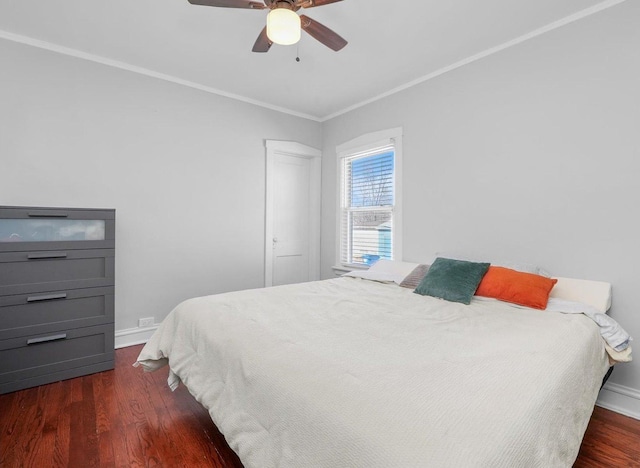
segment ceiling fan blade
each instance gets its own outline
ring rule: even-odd
[[[252,52],[264,53],[268,52],[272,45],[273,44],[267,35],[267,30],[266,26],[265,26],[258,37],[253,47]]]
[[[208,6],[217,7],[234,8],[251,9],[263,9],[267,8],[264,4],[256,1],[240,0],[188,0],[189,3],[196,5]]]
[[[304,8],[309,8],[321,6],[342,1],[343,0],[296,0],[295,4],[296,6],[300,6]]]
[[[338,51],[345,47],[348,43],[346,40],[330,29],[318,22],[304,15],[300,15],[301,21],[301,27],[314,38],[323,44],[335,51]]]

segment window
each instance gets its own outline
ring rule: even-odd
[[[402,259],[400,247],[401,231],[399,177],[401,165],[400,128],[393,131],[367,135],[339,147],[340,197],[338,242],[339,246],[339,264],[343,266],[356,267],[368,267],[380,259]]]

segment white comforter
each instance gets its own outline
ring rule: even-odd
[[[595,322],[584,316],[515,308],[497,301],[474,299],[470,307],[418,295],[394,285],[347,278],[210,296],[187,300],[173,310],[141,352],[138,362],[148,371],[170,363],[170,385],[176,385],[179,378],[208,412],[247,468],[290,467],[537,467],[572,466],[608,365],[604,345]]]

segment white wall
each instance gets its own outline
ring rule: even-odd
[[[640,341],[640,304],[639,292],[640,232],[639,214],[640,190],[640,2],[627,2],[328,121],[323,127],[323,277],[330,277],[335,258],[336,186],[335,146],[365,133],[401,126],[404,130],[403,148],[404,176],[404,258],[410,261],[428,261],[436,251],[452,251],[538,263],[556,275],[612,282],[614,294],[612,315]],[[640,359],[630,364],[617,366],[611,380],[640,392]]]
[[[0,39],[0,205],[20,205],[116,208],[116,331],[136,327],[138,317],[155,317],[158,323],[179,302],[188,297],[264,286],[264,241],[265,139],[293,140],[319,148],[321,144],[321,124],[148,77]]]
[[[407,260],[426,261],[437,251],[446,250],[539,263],[557,275],[606,280],[614,285],[614,305],[610,313],[640,340],[640,316],[637,312],[638,224],[640,129],[640,2],[625,3],[329,121],[323,125],[155,79],[0,39],[0,204],[117,208],[116,329],[136,327],[138,317],[154,316],[158,322],[184,298],[263,285],[264,182],[264,139],[294,140],[314,147],[324,146],[322,276],[330,278],[335,257],[336,145],[368,132],[404,126],[404,252]],[[640,363],[618,366],[611,380],[640,392]]]

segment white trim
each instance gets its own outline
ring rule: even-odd
[[[393,220],[393,248],[394,258],[398,260],[403,260],[403,195],[402,185],[403,177],[403,146],[402,129],[400,129],[399,135],[394,137],[395,156],[394,157],[394,196],[395,200],[394,205]]]
[[[295,156],[303,156],[307,157],[320,158],[322,153],[317,149],[297,142],[277,140],[265,140],[265,147],[281,154],[285,154]]]
[[[290,115],[314,121],[321,122],[319,117],[299,112],[246,97],[207,86],[167,74],[158,72],[145,68],[67,47],[21,35],[15,34],[0,29],[0,38],[73,57],[128,71],[195,89],[209,93],[225,97]]]
[[[598,396],[597,405],[606,409],[640,420],[640,391],[636,389],[613,383],[606,383]]]
[[[491,48],[438,70],[373,97],[323,117],[307,114],[284,108],[213,88],[193,82],[133,65],[40,40],[2,30],[0,30],[0,38],[19,43],[102,64],[167,81],[265,108],[298,117],[318,122],[324,122],[422,83],[436,77],[533,38],[597,13],[626,1],[627,0],[607,0],[598,4],[580,11],[497,46]]]
[[[292,141],[266,140],[265,144],[266,150],[266,180],[265,213],[265,268],[264,272],[265,282],[265,287],[273,286],[273,205],[274,201],[273,192],[273,181],[274,159],[278,155],[292,156],[311,160],[311,180],[309,189],[310,197],[310,221],[309,230],[310,234],[309,265],[309,280],[320,280],[320,249],[321,203],[321,160],[322,152],[315,148]]]
[[[405,90],[449,72],[476,61],[544,34],[624,2],[625,0],[607,0],[556,21],[509,41],[485,50],[479,53],[459,61],[378,95],[323,117],[319,119],[322,123],[339,116]]]
[[[151,337],[159,325],[153,325],[155,326],[139,328],[139,327],[121,330],[115,332],[115,349],[146,343]]]
[[[403,135],[403,131],[402,127],[397,127],[389,129],[373,132],[365,134],[336,146],[336,152],[339,158],[343,157],[350,153],[354,153],[361,152],[376,146],[382,146],[390,143],[392,139],[400,139]]]
[[[336,211],[337,215],[336,230],[336,247],[334,272],[338,266],[342,266],[340,249],[342,209],[342,159],[352,154],[392,143],[394,147],[394,194],[395,198],[393,216],[394,221],[393,230],[393,255],[396,260],[403,260],[402,242],[403,238],[402,182],[403,166],[402,147],[403,127],[394,128],[368,133],[360,136],[336,146],[337,166],[337,184]]]

